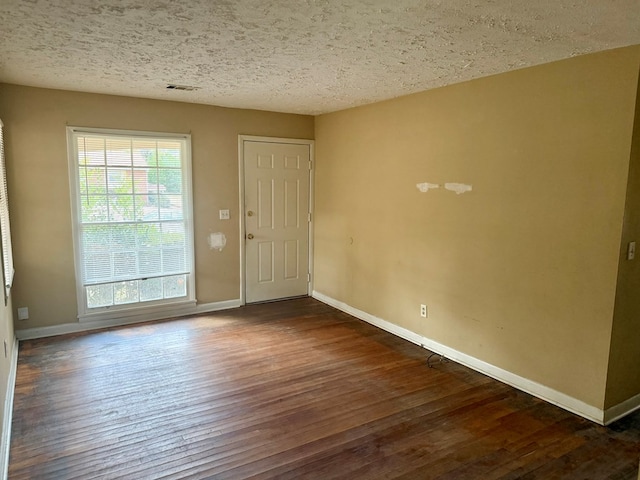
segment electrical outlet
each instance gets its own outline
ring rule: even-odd
[[[21,307],[19,308],[18,309],[18,320],[28,320],[29,318],[29,314],[28,307]]]
[[[420,307],[420,316],[424,318],[427,318],[427,305],[423,304],[421,304]]]
[[[223,209],[219,210],[219,216],[220,220],[229,220],[230,218],[230,211],[227,209]]]

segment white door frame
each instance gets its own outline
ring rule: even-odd
[[[244,186],[245,182],[244,159],[244,141],[271,143],[288,144],[309,145],[310,159],[312,167],[309,172],[309,210],[311,214],[311,220],[308,224],[309,228],[309,258],[308,260],[310,280],[308,286],[308,294],[311,295],[313,288],[313,244],[314,212],[314,177],[315,163],[314,150],[315,144],[314,140],[271,137],[256,136],[248,135],[238,135],[239,190],[239,223],[240,233],[239,237],[240,241],[240,304],[245,306],[246,302],[245,288],[246,290],[245,257],[245,252],[246,244],[245,237],[246,229],[245,225],[246,219],[245,192]]]

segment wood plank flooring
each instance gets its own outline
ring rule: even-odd
[[[321,479],[636,479],[640,452],[640,413],[633,414],[606,429],[452,362],[426,367],[427,351],[315,301],[307,298],[248,307],[200,316],[24,342],[20,344],[10,452],[9,479]]]

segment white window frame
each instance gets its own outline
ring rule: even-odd
[[[73,240],[78,311],[78,320],[83,321],[95,321],[121,319],[123,320],[136,319],[160,318],[182,313],[187,309],[196,305],[194,229],[192,187],[191,134],[186,134],[95,128],[68,126],[67,136]],[[93,134],[113,136],[175,140],[184,141],[184,149],[182,163],[184,203],[183,212],[186,234],[185,240],[188,250],[188,269],[186,291],[186,297],[93,308],[87,307],[85,287],[83,284],[80,237],[81,208],[80,201],[80,186],[77,161],[78,155],[76,137],[85,134]]]
[[[10,226],[8,195],[6,169],[6,162],[4,146],[4,124],[0,119],[0,231],[1,240],[0,243],[0,248],[2,259],[2,271],[4,298],[5,306],[8,304],[8,300],[14,277],[15,270],[14,269],[12,245]]]

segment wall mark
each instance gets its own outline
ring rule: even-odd
[[[420,183],[416,185],[419,191],[423,193],[427,192],[431,189],[436,189],[440,188],[440,184],[425,183],[427,182],[423,183]]]
[[[472,191],[472,185],[465,184],[459,183],[444,183],[444,189],[455,192],[458,195],[467,192]],[[420,192],[425,193],[429,191],[429,190],[438,189],[443,185],[425,182],[423,183],[418,183],[416,186]]]
[[[211,250],[216,249],[221,252],[226,245],[226,236],[220,232],[211,233],[208,238],[208,243]]]
[[[469,191],[472,191],[472,185],[463,184],[459,183],[445,183],[444,187],[448,190],[454,192],[458,195]]]

